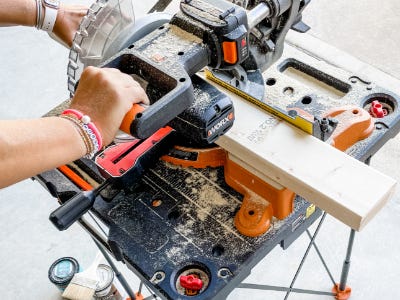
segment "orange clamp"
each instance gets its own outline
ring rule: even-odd
[[[294,192],[284,188],[280,190],[272,186],[228,158],[224,167],[225,180],[228,185],[244,196],[242,204],[234,219],[234,223],[236,228],[241,234],[252,237],[260,236],[266,232],[270,228],[272,216],[274,216],[279,219],[285,219],[293,210],[293,201],[295,196]]]
[[[334,108],[322,116],[326,118],[331,117],[337,119],[339,122],[337,127],[333,133],[331,137],[332,142],[331,143],[334,147],[342,151],[344,151],[359,141],[364,139],[371,135],[374,129],[374,122],[370,114],[365,110],[357,106],[353,105],[349,105],[338,108]]]

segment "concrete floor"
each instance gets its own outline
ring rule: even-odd
[[[0,276],[0,299],[15,299],[22,298],[50,300],[60,298],[59,291],[48,282],[47,275],[48,266],[56,259],[62,256],[75,256],[85,268],[93,258],[95,248],[88,236],[76,224],[66,232],[59,232],[48,222],[48,215],[58,204],[37,182],[27,180],[0,191],[0,260],[3,272]],[[41,115],[68,97],[66,82],[66,71],[68,50],[49,39],[45,33],[29,28],[0,28],[0,61],[2,68],[0,75],[0,119],[33,118]],[[370,0],[358,1],[336,0],[312,1],[303,18],[312,27],[311,34],[400,79],[400,57],[398,53],[400,47],[399,20],[400,4],[397,0],[388,0],[383,3]],[[352,299],[400,299],[400,291],[395,287],[400,277],[399,235],[400,221],[400,196],[398,191],[391,201],[367,227],[356,237],[348,283],[353,289]],[[308,237],[302,236],[286,251],[277,248],[256,266],[246,282],[276,285],[288,285],[307,244]],[[317,240],[336,279],[339,280],[341,266],[345,253],[349,229],[329,216]],[[372,166],[400,181],[400,136],[389,142],[373,159]],[[332,288],[329,279],[312,250],[311,257],[306,263],[295,287],[324,290]],[[283,293],[254,291],[236,289],[229,297],[230,300],[250,297],[254,300],[263,299],[283,299]],[[289,299],[321,299],[330,297],[298,295],[292,294]],[[136,11],[145,11],[152,3],[135,3]],[[67,3],[83,3],[89,5],[92,1],[65,1]]]

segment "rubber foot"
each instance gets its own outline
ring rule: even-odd
[[[136,293],[135,295],[136,299],[137,300],[144,300],[144,298],[143,294]],[[125,300],[131,300],[131,298],[129,297]]]
[[[336,294],[335,299],[340,300],[346,300],[350,298],[351,294],[351,287],[347,286],[346,286],[344,290],[340,290],[339,286],[340,286],[339,284],[335,284],[333,288],[332,287],[332,292]]]

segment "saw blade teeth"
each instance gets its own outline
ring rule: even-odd
[[[68,69],[77,70],[78,68],[78,66],[76,62],[74,61],[70,61],[68,67]]]
[[[79,53],[77,54],[82,54],[82,49],[79,45],[74,43],[73,46],[73,50],[77,52]]]
[[[85,38],[86,37],[88,37],[88,31],[85,29],[81,29],[79,32],[80,35]]]
[[[88,12],[89,10],[89,13],[96,14],[100,9],[104,7],[105,4],[101,3],[95,3],[89,8]]]
[[[86,16],[84,16],[74,37],[69,55],[69,63],[67,67],[68,85],[68,89],[73,96],[75,87],[71,83],[76,83],[79,79],[84,67],[88,65],[98,65],[101,61],[104,49],[104,48],[98,46],[98,43],[104,43],[104,47],[108,41],[109,43],[109,37],[104,37],[104,35],[112,35],[108,32],[96,35],[98,30],[102,30],[102,26],[108,26],[107,19],[104,18],[112,18],[112,26],[120,26],[118,27],[114,27],[122,30],[129,25],[129,22],[134,22],[134,17],[133,4],[131,1],[111,0],[96,0],[89,8]],[[132,18],[128,19],[130,13],[132,14]],[[129,9],[128,5],[132,5],[131,9]],[[121,7],[122,3],[125,6]],[[90,54],[89,58],[86,56]]]
[[[72,62],[76,63],[78,59],[78,53],[75,51],[70,51],[69,58],[69,62]]]
[[[92,22],[96,21],[96,15],[94,14],[89,13],[87,16],[88,19]]]

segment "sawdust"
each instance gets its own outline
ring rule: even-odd
[[[179,190],[180,195],[184,197],[186,201],[180,202],[179,207],[180,217],[177,224],[174,226],[174,230],[177,234],[172,237],[171,249],[166,250],[166,257],[171,261],[179,263],[189,260],[187,253],[193,253],[194,248],[205,255],[213,256],[212,247],[216,245],[223,245],[225,253],[234,260],[240,260],[243,253],[252,252],[252,246],[248,239],[237,231],[234,225],[233,219],[234,213],[241,204],[241,200],[222,189],[218,184],[219,178],[221,174],[219,169],[212,169],[205,171],[192,168],[180,168],[174,172],[179,172],[179,180],[173,184],[184,188]]]
[[[175,229],[177,231],[186,237],[191,233],[193,232],[193,227],[195,223],[196,222],[192,219],[190,219],[183,223],[178,225]]]
[[[204,222],[210,214],[216,207],[219,207],[230,204],[228,202],[219,190],[215,187],[211,185],[207,184],[205,178],[200,178],[195,181],[193,177],[187,177],[184,182],[189,185],[196,183],[196,185],[201,185],[200,189],[192,187],[191,191],[193,195],[193,199],[196,199],[196,204],[201,207],[197,211],[197,217],[200,221]],[[216,180],[217,176],[216,171],[215,174],[211,174],[212,178]],[[189,173],[195,171],[193,170],[187,169]]]
[[[165,63],[172,68],[176,61],[177,57],[177,53],[181,52],[184,53],[190,50],[190,48],[199,44],[202,44],[202,40],[196,36],[190,33],[183,30],[177,26],[167,24],[169,25],[164,25],[170,30],[166,30],[164,34],[162,34],[155,39],[146,47],[142,48],[142,54],[150,58],[151,58],[157,62],[161,61]]]
[[[181,166],[177,165],[164,161],[163,162],[166,166],[167,167],[170,169],[174,170],[181,169]]]
[[[347,149],[345,152],[346,153],[351,156],[357,159],[358,159],[364,154],[365,150],[365,149],[371,142],[372,141],[380,135],[382,133],[378,130],[374,130],[370,136],[363,140],[359,141],[355,144]]]
[[[196,36],[191,33],[186,31],[175,25],[170,25],[170,29],[173,34],[180,40],[185,43],[200,43],[203,41],[198,37]]]
[[[198,88],[195,88],[194,91],[194,104],[189,108],[189,112],[192,110],[200,114],[208,107],[211,99],[210,100],[210,95],[209,93]]]
[[[285,224],[285,220],[280,220],[275,217],[272,217],[271,224],[273,229],[277,231],[281,227]]]
[[[209,180],[216,182],[217,182],[218,178],[218,174],[216,170],[213,170],[213,171],[209,173]]]
[[[209,186],[203,186],[199,193],[199,203],[200,201],[203,205],[212,206],[222,206],[230,204],[227,201],[216,188],[213,188]]]
[[[192,243],[188,241],[184,241],[177,244],[180,246],[176,246],[172,247],[166,251],[166,255],[167,257],[170,261],[175,263],[175,264],[180,262],[190,260],[191,257],[189,255],[187,251],[184,251],[188,248],[187,247]]]
[[[230,217],[230,222],[226,222],[226,220],[221,220],[222,214],[217,210],[226,208],[225,212],[232,211],[241,201],[230,195],[226,194],[215,185],[209,184],[211,181],[215,184],[218,177],[217,170],[210,170],[209,177],[199,176],[199,173],[196,169],[188,168],[184,170],[188,175],[184,180],[187,185],[191,186],[196,184],[196,187],[190,187],[190,191],[195,192],[191,195],[184,195],[187,199],[198,207],[195,211],[197,219],[202,222],[206,222],[209,216],[221,225],[221,231],[226,237],[230,234],[242,238],[235,228],[232,220]],[[193,208],[189,205],[182,205],[180,208],[181,211],[188,214],[193,213]],[[216,215],[212,215],[213,212]],[[190,233],[190,231],[185,233]]]
[[[193,7],[189,5],[184,5],[184,8],[189,11],[191,11],[203,19],[207,19],[207,21],[212,22],[218,24],[222,24],[226,23],[218,17],[222,12],[221,10],[210,4],[206,2],[193,0],[190,4],[194,6],[196,6],[194,7]],[[196,8],[194,8],[197,7],[201,7],[201,10]]]
[[[217,189],[211,186],[207,185],[203,185],[200,190],[197,194],[197,203],[201,208],[197,210],[197,217],[199,220],[204,222],[210,214],[214,208],[224,206],[229,204],[227,200],[221,194]]]

